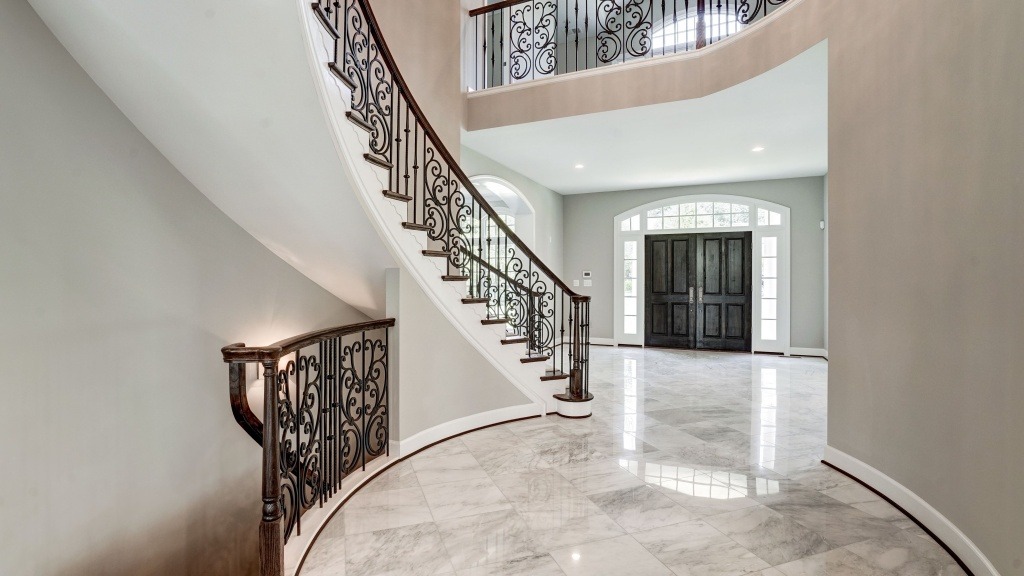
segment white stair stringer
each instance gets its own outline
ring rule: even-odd
[[[484,305],[465,305],[461,300],[466,296],[465,282],[444,282],[440,277],[446,273],[446,259],[425,257],[421,251],[428,248],[426,232],[407,230],[401,226],[406,220],[406,204],[385,198],[382,191],[388,188],[387,171],[366,161],[363,154],[369,152],[369,138],[366,132],[348,120],[344,114],[350,110],[351,90],[333,75],[328,66],[332,58],[334,38],[324,28],[306,0],[298,0],[303,32],[307,35],[311,70],[339,155],[356,191],[356,196],[374,227],[395,259],[404,266],[427,296],[460,333],[503,375],[533,402],[542,416],[555,411],[556,403],[552,395],[565,390],[562,381],[540,381],[541,377],[550,366],[552,362],[521,363],[526,347],[522,345],[503,345],[500,340],[505,337],[505,325],[483,325],[480,321],[486,318]]]

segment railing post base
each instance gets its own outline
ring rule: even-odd
[[[279,518],[271,521],[265,520],[261,522],[259,530],[260,564],[260,576],[284,576],[284,560],[283,556],[284,548],[283,520]]]

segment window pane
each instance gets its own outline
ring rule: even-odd
[[[762,279],[761,284],[761,298],[770,298],[772,299],[777,298],[777,279]]]
[[[630,229],[629,222],[628,218],[621,223],[621,231],[629,231]]]
[[[638,214],[630,217],[630,222],[631,230],[636,231],[640,231],[640,215]]]
[[[763,226],[768,225],[769,219],[768,211],[764,209],[759,208],[758,211],[758,221],[757,219],[758,226]]]
[[[772,341],[777,340],[777,331],[776,320],[762,320],[761,327],[761,340]]]
[[[732,215],[732,226],[749,226],[749,213],[737,213]]]
[[[777,237],[762,237],[762,257],[777,257]]]
[[[624,274],[626,278],[637,278],[636,261],[632,260],[628,260],[624,262]]]
[[[635,316],[637,313],[637,298],[633,297],[624,298],[624,314],[628,316]]]
[[[735,213],[749,214],[749,206],[744,204],[732,204],[732,212]]]
[[[731,227],[731,216],[728,214],[716,214],[714,217],[714,227]]]
[[[777,267],[777,258],[762,258],[762,276],[766,278],[778,278]]]
[[[680,228],[694,228],[696,224],[696,220],[694,216],[685,216],[680,218]]]
[[[633,335],[637,333],[637,317],[624,317],[624,333]]]
[[[762,319],[770,319],[774,320],[777,319],[777,300],[771,299],[762,299],[761,304],[762,308],[761,315]]]
[[[681,215],[695,215],[695,204],[693,203],[680,204]]]
[[[647,226],[649,230],[662,230],[662,218],[648,218],[647,222]]]
[[[625,241],[624,244],[624,258],[628,260],[633,260],[637,259],[637,241]]]
[[[770,212],[770,225],[781,225],[781,215],[776,212]]]
[[[663,228],[670,230],[679,229],[679,217],[665,217],[664,220]]]
[[[727,203],[714,203],[714,214],[727,214],[731,213],[731,204]]]
[[[696,204],[697,213],[698,215],[707,214],[712,214],[714,207],[713,203],[709,202],[701,202]]]
[[[636,297],[636,280],[632,279],[626,279],[624,286],[624,295],[630,297]]]
[[[679,213],[679,205],[672,205],[664,207],[664,212],[663,212],[665,216],[677,216]]]
[[[713,216],[697,216],[697,228],[709,228],[713,227]]]
[[[658,208],[650,210],[647,213],[648,218],[658,217],[662,216],[662,210],[661,208]]]

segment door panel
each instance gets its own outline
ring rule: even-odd
[[[695,344],[693,327],[695,311],[690,300],[691,287],[695,285],[694,268],[695,241],[691,236],[649,236],[645,238],[646,257],[645,316],[645,345],[685,348],[693,348]]]
[[[733,233],[703,234],[698,244],[696,264],[699,268],[703,264],[702,273],[698,275],[698,292],[697,325],[700,329],[695,336],[697,348],[720,350],[749,351],[751,347],[752,309],[752,232],[737,232]]]
[[[752,232],[709,234],[654,235],[646,237],[646,323],[645,344],[653,346],[750,351],[752,320]]]

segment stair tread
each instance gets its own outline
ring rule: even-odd
[[[521,363],[543,362],[548,360],[552,357],[548,355],[529,355],[520,359]]]
[[[501,340],[502,345],[525,343],[529,341],[529,338],[525,336],[513,336]]]
[[[563,379],[567,379],[570,375],[566,373],[556,370],[547,370],[544,375],[539,378],[543,381],[550,381]]]
[[[414,223],[406,222],[402,223],[403,228],[412,230],[425,231],[430,231],[431,227],[426,225]]]
[[[406,202],[410,202],[414,199],[410,196],[397,193],[386,190],[382,191],[384,196],[390,199]]]
[[[465,281],[470,279],[470,276],[458,275],[443,275],[441,280],[448,281]]]
[[[354,80],[352,80],[336,62],[329,63],[329,68],[334,75],[345,84],[350,90],[355,90],[357,85]]]
[[[393,166],[390,162],[385,159],[370,153],[364,153],[364,159],[372,164],[376,165],[382,168],[389,170],[393,168]]]
[[[351,111],[347,111],[346,114],[347,119],[359,127],[363,129],[368,132],[373,132],[373,126],[366,121],[357,114]]]
[[[509,319],[507,318],[490,318],[481,320],[481,323],[485,325],[500,324],[508,323]]]
[[[490,302],[489,298],[463,298],[462,301],[465,304],[486,304]]]
[[[444,257],[446,258],[451,256],[453,254],[449,251],[437,250],[422,250],[422,255],[430,257]]]

